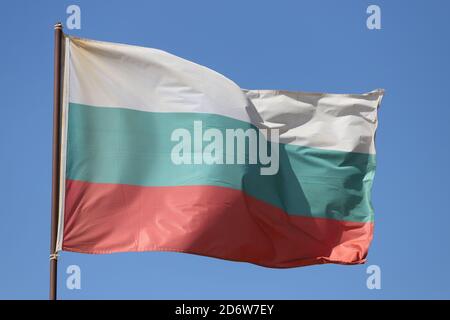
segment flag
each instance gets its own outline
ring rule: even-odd
[[[364,263],[373,234],[373,209],[371,203],[371,191],[375,170],[375,153],[374,138],[377,125],[377,110],[384,91],[378,90],[364,94],[332,94],[269,90],[245,90],[215,71],[160,50],[141,47],[88,40],[65,36],[63,78],[62,175],[57,250],[96,254],[145,251],[168,251],[188,253],[281,268],[324,263],[357,264]]]

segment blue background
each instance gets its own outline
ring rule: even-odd
[[[59,299],[118,298],[253,298],[257,299],[354,298],[450,298],[450,252],[449,167],[450,107],[448,98],[450,73],[449,1],[316,1],[28,1],[8,0],[0,3],[0,92],[0,298],[47,299],[50,208],[53,65],[53,24],[58,21],[66,22],[68,4],[81,6],[82,30],[64,30],[70,34],[102,40],[159,48],[209,67],[227,76],[244,88],[337,92],[365,92],[381,87],[387,90],[381,107],[377,144],[378,165],[373,194],[376,217],[375,236],[366,265],[354,266],[325,265],[279,270],[191,255],[171,253],[130,253],[106,255],[89,255],[62,253],[59,264]],[[380,5],[382,13],[382,30],[366,29],[366,9],[370,3]],[[82,272],[82,290],[66,289],[66,268],[72,264],[80,265]],[[382,290],[368,290],[366,269],[369,264],[380,265],[382,273]]]

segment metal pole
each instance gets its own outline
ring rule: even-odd
[[[61,71],[63,27],[61,23],[57,23],[54,27],[54,92],[53,99],[54,103],[53,108],[53,136],[52,159],[52,192],[51,215],[51,233],[50,256],[50,285],[49,300],[56,300],[57,296],[57,266],[56,245],[58,226],[59,194],[60,186],[60,173],[61,151]]]

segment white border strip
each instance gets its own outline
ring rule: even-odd
[[[69,86],[70,42],[70,38],[64,35],[65,40],[64,44],[63,77],[61,121],[61,154],[60,177],[59,199],[58,222],[58,228],[56,244],[56,253],[62,250],[64,231],[64,214],[65,202],[66,180],[66,169],[67,147],[67,132],[68,116],[69,94]]]

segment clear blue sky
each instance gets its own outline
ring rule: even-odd
[[[77,3],[81,8],[82,28],[68,33],[89,38],[159,48],[209,67],[227,76],[244,88],[337,92],[365,92],[379,87],[387,89],[380,112],[377,145],[378,164],[373,193],[375,213],[375,235],[367,263],[379,265],[382,271],[382,290],[366,289],[366,265],[356,266],[323,265],[283,270],[269,269],[248,264],[177,253],[131,253],[107,255],[89,255],[62,253],[59,264],[59,297],[63,299],[120,298],[177,298],[295,299],[316,298],[450,298],[450,186],[450,99],[450,1],[367,1],[363,0],[255,1],[28,1],[9,0],[0,4],[0,83],[2,100],[0,118],[0,298],[28,298],[46,299],[48,294],[48,271],[51,171],[53,24],[60,20],[66,23],[66,6]],[[82,272],[82,290],[66,289],[66,267],[72,264],[80,265]],[[379,4],[382,14],[382,30],[366,29],[366,9],[369,4]]]

